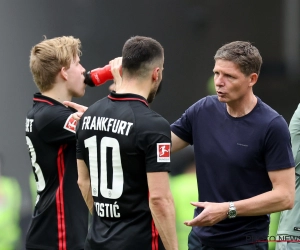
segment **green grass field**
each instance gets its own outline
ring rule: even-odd
[[[269,233],[269,237],[272,236],[272,240],[276,235],[279,221],[280,213],[281,212],[276,212],[278,213],[272,213],[270,217],[270,222]],[[276,244],[276,242],[269,242],[269,250],[275,250]]]

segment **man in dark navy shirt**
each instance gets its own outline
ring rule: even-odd
[[[172,152],[179,150],[190,144],[194,147],[199,197],[199,201],[191,203],[196,207],[194,219],[184,222],[188,226],[193,227],[189,237],[189,249],[216,250],[233,250],[268,249],[268,239],[269,217],[270,213],[292,208],[294,203],[295,183],[295,172],[289,132],[287,124],[284,118],[253,94],[253,86],[257,82],[262,62],[258,49],[248,42],[236,41],[224,45],[215,53],[214,82],[217,95],[204,97],[187,109],[181,117],[171,125],[172,135]]]

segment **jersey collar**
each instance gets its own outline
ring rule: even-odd
[[[40,93],[35,93],[33,97],[33,100],[35,103],[40,102],[48,104],[52,106],[56,105],[60,105],[70,109],[74,112],[78,111],[70,107],[67,107],[60,102],[47,96],[45,96]]]
[[[41,102],[46,103],[52,106],[56,103],[57,103],[57,101],[53,99],[43,95],[40,93],[35,93],[33,99],[34,102]]]
[[[109,99],[116,101],[139,101],[146,105],[148,108],[149,106],[149,105],[146,99],[143,97],[142,96],[130,93],[120,94],[115,92],[111,92],[108,96]]]

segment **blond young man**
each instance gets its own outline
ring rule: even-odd
[[[37,197],[36,202],[26,237],[26,249],[41,249],[76,250],[83,249],[88,227],[88,210],[77,184],[76,145],[75,127],[77,122],[72,117],[74,110],[63,105],[61,101],[70,100],[74,97],[82,97],[85,92],[84,76],[85,70],[80,63],[81,49],[81,41],[71,36],[64,36],[44,40],[32,47],[30,55],[30,69],[34,80],[40,92],[33,95],[33,105],[27,114],[26,121],[26,140],[30,154],[33,172],[35,176],[37,187]]]

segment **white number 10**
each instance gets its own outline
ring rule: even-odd
[[[107,137],[103,137],[100,143],[100,192],[103,197],[111,199],[116,199],[122,196],[124,179],[123,178],[123,171],[121,161],[119,142],[115,138]],[[99,180],[98,165],[97,142],[96,135],[84,140],[85,147],[88,148],[89,154],[90,176],[91,181],[92,195],[97,198],[99,193],[98,186]],[[111,188],[108,187],[108,169],[112,167],[112,173]],[[109,148],[113,149],[112,150],[112,159],[107,159],[107,153]]]

